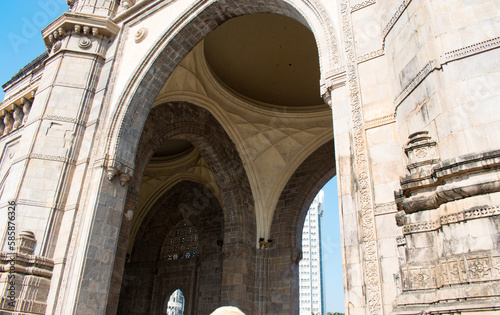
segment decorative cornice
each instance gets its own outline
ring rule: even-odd
[[[385,53],[384,47],[382,47],[382,48],[375,51],[370,52],[357,58],[357,60],[358,64],[371,60],[384,55]]]
[[[500,47],[500,37],[496,37],[491,39],[479,42],[465,47],[447,52],[440,57],[440,62],[443,64],[459,59],[474,55],[479,53]]]
[[[400,6],[399,5],[398,9],[387,24],[382,33],[383,42],[385,43],[385,41],[386,37],[406,9],[411,2],[413,0],[404,0]]]
[[[109,19],[90,15],[66,12],[48,26],[42,30],[43,38],[47,48],[52,49],[52,46],[58,42],[69,34],[81,34],[88,40],[84,40],[85,43],[80,42],[80,48],[89,48],[91,43],[89,39],[85,36],[91,36],[98,37],[102,36],[106,37],[115,36],[121,28]]]
[[[351,13],[355,12],[359,10],[374,4],[376,3],[376,0],[367,0],[365,1],[364,1],[351,7]]]
[[[448,225],[467,221],[471,220],[500,215],[500,206],[488,206],[484,207],[477,207],[457,213],[446,215],[441,217],[437,220],[432,222],[425,222],[413,224],[403,225],[403,234],[407,235],[410,234],[426,232],[438,230],[440,228],[444,225]]]
[[[395,122],[395,114],[390,114],[381,117],[366,121],[365,124],[365,129],[370,129],[374,128],[393,123]]]
[[[15,75],[8,81],[2,85],[2,89],[6,90],[18,80],[26,75],[31,72],[44,67],[44,63],[45,61],[48,57],[48,53],[46,51],[43,53],[28,64],[25,66]]]

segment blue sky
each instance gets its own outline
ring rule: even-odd
[[[0,41],[2,49],[0,51],[0,83],[3,85],[23,67],[45,51],[45,46],[42,39],[41,30],[68,9],[65,0],[39,0],[7,1],[0,1]],[[324,187],[325,195],[325,211],[323,219],[324,277],[326,284],[326,310],[333,312],[343,311],[344,306],[343,295],[342,269],[340,247],[339,220],[336,177]],[[4,98],[4,91],[0,90],[0,99]]]
[[[45,51],[45,46],[42,39],[41,30],[65,11],[68,7],[64,0],[24,0],[20,1],[0,1],[0,35],[0,41],[2,49],[0,51],[0,80],[1,86],[13,76],[24,66],[41,54]],[[1,89],[0,96],[0,100],[4,98],[4,93]]]

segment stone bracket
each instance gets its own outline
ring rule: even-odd
[[[134,172],[133,168],[128,166],[123,163],[116,160],[111,160],[105,159],[104,161],[96,162],[96,167],[102,167],[105,169],[106,175],[109,181],[112,181],[115,177],[119,177],[120,185],[125,187],[131,180],[133,176],[133,172]]]
[[[395,192],[395,199],[399,210],[403,210],[407,213],[411,213],[422,210],[436,209],[442,204],[461,199],[478,195],[500,191],[500,184],[497,173],[500,169],[500,150],[496,150],[477,154],[469,154],[437,163],[429,170],[425,170],[421,172],[408,175],[400,180],[402,189]]]

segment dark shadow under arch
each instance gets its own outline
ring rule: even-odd
[[[149,161],[158,148],[166,141],[173,138],[186,140],[192,143],[206,161],[212,172],[219,189],[224,217],[224,243],[229,245],[234,244],[244,244],[248,247],[253,247],[256,235],[256,223],[253,197],[247,175],[235,146],[221,125],[209,111],[200,107],[187,102],[171,102],[153,108],[144,127],[136,160],[136,171],[130,184],[127,199],[127,208],[138,209],[140,186],[144,172]],[[116,300],[120,292],[126,251],[130,235],[131,221],[123,220],[120,232],[120,236],[110,292],[110,299]],[[152,219],[146,215],[143,224]],[[142,238],[139,232],[135,240]],[[107,308],[113,307],[112,302]],[[161,201],[167,197],[160,197]]]
[[[174,186],[155,203],[144,220],[135,242],[134,249],[130,261],[126,264],[118,311],[119,314],[158,314],[164,309],[165,296],[176,289],[180,289],[184,292],[186,300],[186,314],[208,313],[220,304],[220,291],[222,287],[222,249],[215,241],[223,238],[224,217],[218,199],[209,191],[205,191],[206,202],[201,209],[195,198],[196,191],[204,190],[204,186],[198,183],[187,181],[183,181]],[[195,249],[198,255],[185,258],[181,257],[171,260],[167,260],[160,255],[162,248],[166,241],[170,231],[184,222],[188,222],[198,229],[199,241],[200,248]],[[194,211],[185,211],[192,208]],[[210,295],[216,292],[216,296]]]

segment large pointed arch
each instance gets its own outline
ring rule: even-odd
[[[117,279],[119,275],[113,267],[123,262],[119,255],[123,253],[120,246],[126,238],[120,229],[121,216],[131,211],[138,196],[127,196],[127,180],[132,173],[137,172],[135,163],[141,136],[155,98],[170,75],[178,64],[197,43],[218,26],[229,19],[247,14],[262,13],[273,13],[287,16],[307,26],[314,34],[319,50],[321,69],[321,81],[326,82],[339,68],[339,58],[333,25],[321,6],[308,0],[271,0],[267,1],[253,0],[240,1],[232,0],[206,0],[198,3],[190,9],[162,35],[134,70],[123,90],[108,90],[106,99],[110,100],[113,94],[119,95],[110,106],[103,109],[105,117],[109,117],[100,129],[100,143],[96,144],[95,159],[95,166],[105,168],[105,174],[95,172],[91,174],[99,184],[93,187],[89,195],[95,197],[95,205],[85,205],[90,209],[96,209],[83,218],[82,228],[89,230],[78,235],[77,239],[88,239],[88,245],[73,256],[85,255],[83,263],[75,262],[75,267],[67,268],[64,275],[73,286],[77,287],[76,295],[64,289],[58,294],[61,301],[68,297],[69,313],[74,309],[102,309],[113,305],[113,281],[104,282],[98,293],[100,300],[106,300],[90,307],[86,298],[79,298],[92,284],[91,279],[79,276],[91,271],[92,265],[86,262],[91,261],[101,265],[105,278],[112,273]],[[238,306],[246,312],[252,313],[256,308],[253,285],[254,280],[250,274],[253,266],[243,265],[255,252],[255,242],[257,238],[253,229],[245,228],[232,231],[238,236],[231,243],[225,244],[225,258],[230,264],[233,271],[243,278],[242,283],[234,290],[234,286],[228,285],[222,289],[233,294],[225,296],[226,303]],[[115,260],[102,262],[86,256],[88,249],[98,245],[100,232],[99,226],[94,224],[95,220],[106,220],[106,218],[94,217],[92,213],[101,213],[100,208],[109,209],[111,217],[120,219],[106,221],[111,223],[109,238],[118,241]],[[255,217],[251,220],[245,219],[254,209],[239,198],[227,201],[223,199],[223,203],[232,202],[238,204],[240,208],[231,210],[237,218],[244,218],[246,226],[256,225]],[[118,75],[123,75],[118,59],[109,82],[115,82]],[[130,25],[125,24],[122,35],[126,38]],[[124,188],[115,188],[118,176]],[[125,46],[120,46],[117,53],[119,58]],[[219,171],[226,172],[221,165],[215,164]],[[253,239],[251,243],[237,241]],[[235,218],[227,222],[239,222]],[[200,126],[190,125],[194,130]],[[68,259],[74,260],[71,252]],[[110,295],[106,293],[111,285]]]
[[[197,44],[219,25],[232,18],[248,14],[265,13],[273,13],[287,16],[303,24],[312,31],[317,43],[321,72],[321,82],[326,82],[340,66],[339,51],[334,26],[325,9],[315,1],[293,0],[294,1],[272,0],[263,2],[250,0],[244,1],[225,0],[219,1],[210,0],[202,2],[187,13],[168,30],[149,52],[145,60],[140,63],[126,87],[121,94],[114,112],[111,113],[110,123],[107,127],[103,154],[108,156],[112,164],[119,161],[126,168],[132,169],[141,132],[154,100],[169,76],[178,64],[188,53]]]

